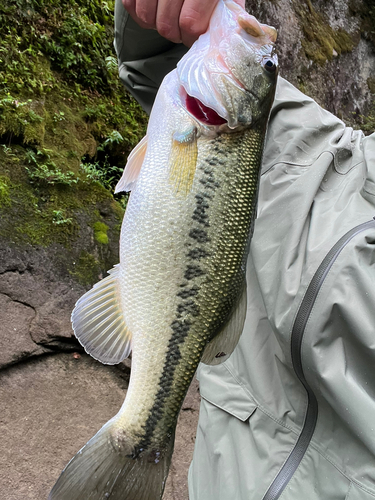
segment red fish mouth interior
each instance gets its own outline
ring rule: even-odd
[[[210,108],[206,106],[199,100],[187,94],[186,97],[186,108],[190,114],[194,116],[198,120],[203,123],[209,125],[221,125],[228,122],[217,113],[217,112]]]

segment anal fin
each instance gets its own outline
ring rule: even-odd
[[[115,266],[110,272],[109,276],[105,278],[98,283],[89,291],[79,299],[72,314],[72,323],[75,334],[77,338],[84,348],[86,352],[99,361],[105,364],[115,364],[119,363],[129,355],[131,350],[131,334],[125,323],[121,306],[118,285],[119,266]]]
[[[201,361],[202,363],[210,365],[217,365],[227,360],[232,353],[236,346],[242,333],[247,311],[247,289],[245,284],[241,297],[228,322],[225,326],[207,345],[204,351]]]

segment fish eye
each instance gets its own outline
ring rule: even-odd
[[[263,62],[263,66],[266,71],[270,73],[274,73],[276,70],[277,66],[272,59],[268,59]]]

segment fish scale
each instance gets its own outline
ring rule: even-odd
[[[164,448],[175,426],[180,407],[205,346],[225,322],[243,287],[245,251],[254,218],[259,171],[264,133],[252,130],[239,134],[226,134],[209,143],[203,150],[211,151],[217,144],[216,155],[202,159],[197,168],[198,175],[194,182],[191,197],[196,198],[198,208],[208,191],[211,206],[217,196],[229,202],[215,204],[216,212],[206,202],[205,209],[205,218],[196,218],[197,208],[192,211],[192,227],[185,245],[189,249],[186,255],[188,277],[178,286],[176,295],[181,297],[181,291],[194,289],[193,295],[188,294],[177,306],[175,318],[171,324],[172,335],[169,341],[162,374],[158,383],[159,388],[144,427],[144,433],[136,447],[145,451],[150,447],[159,450]],[[204,225],[205,239],[198,238],[193,231]],[[191,257],[192,250],[200,252],[199,260]],[[136,401],[128,399],[128,404],[136,409]],[[188,352],[186,356],[181,355],[182,347]],[[212,269],[220,269],[220,273],[211,273]],[[206,166],[207,162],[212,167],[208,172]],[[230,168],[234,161],[237,169]],[[191,261],[200,263],[192,267]],[[195,273],[190,272],[193,267]]]

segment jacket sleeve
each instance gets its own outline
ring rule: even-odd
[[[156,30],[146,30],[139,27],[126,11],[123,6],[121,0],[116,0],[115,13],[115,37],[114,44],[118,59],[120,78],[126,88],[149,115],[157,92],[165,75],[174,69],[177,63],[188,50],[183,44],[176,44],[167,40],[159,35]]]

